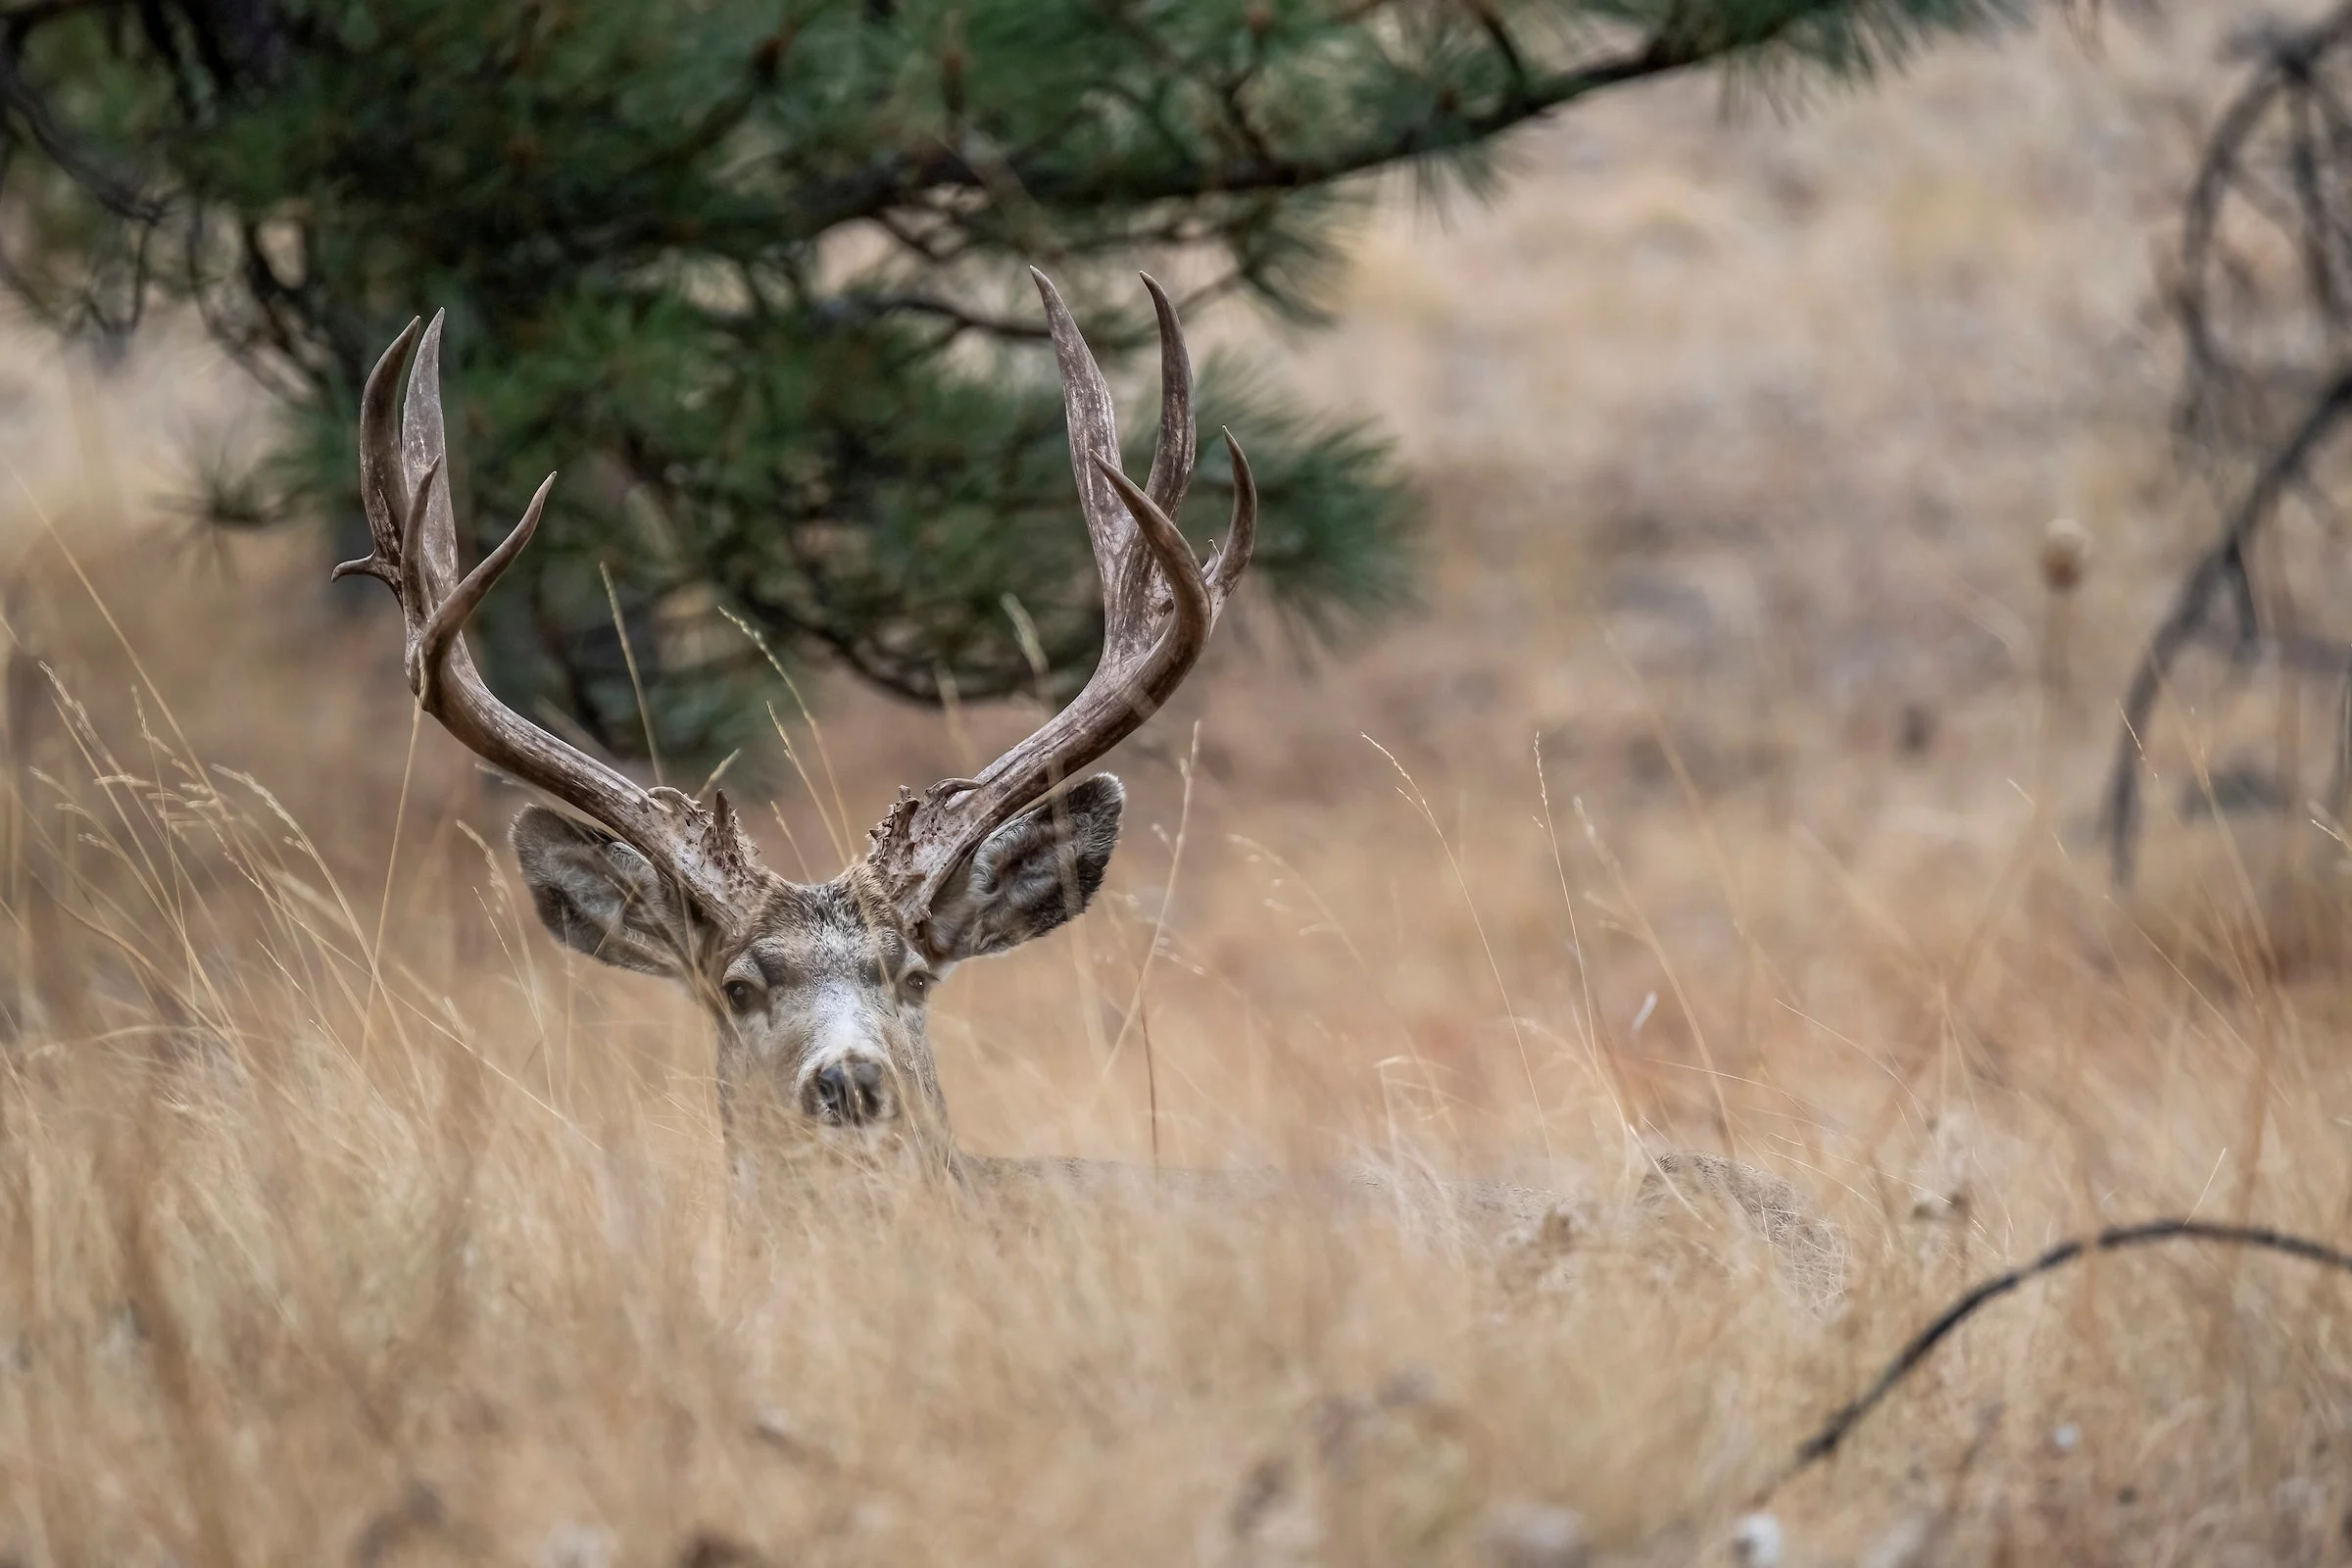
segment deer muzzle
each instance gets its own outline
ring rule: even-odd
[[[883,1063],[869,1058],[851,1058],[827,1062],[808,1074],[802,1091],[803,1107],[813,1119],[831,1126],[860,1127],[888,1121],[896,1115],[897,1102],[890,1089],[888,1068]]]

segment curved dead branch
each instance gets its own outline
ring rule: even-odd
[[[1967,1292],[1910,1339],[1863,1393],[1841,1407],[1798,1446],[1789,1462],[1757,1493],[1752,1505],[1759,1508],[1796,1476],[1834,1454],[1858,1424],[1965,1321],[1983,1307],[2038,1277],[2093,1253],[2177,1241],[2205,1242],[2273,1251],[2352,1274],[2352,1254],[2322,1242],[2265,1227],[2201,1221],[2183,1216],[2114,1227],[2057,1244],[2029,1263],[1987,1279]]]
[[[2169,610],[2148,640],[2122,700],[2122,719],[2099,822],[2116,883],[2132,881],[2141,824],[2141,764],[2150,723],[2183,652],[2212,645],[2240,666],[2268,659],[2291,676],[2325,674],[2343,682],[2342,720],[2352,726],[2352,644],[2303,633],[2268,605],[2254,575],[2255,541],[2293,498],[2332,514],[2320,463],[2352,409],[2352,2],[2306,27],[2266,24],[2240,30],[2233,46],[2256,64],[2252,76],[2219,116],[2183,204],[2175,304],[2184,358],[2175,429],[2188,459],[2251,477],[2227,480],[2238,494],[2215,541],[2189,564]],[[2339,805],[2352,782],[2352,728],[2339,735],[2328,800]],[[2293,808],[2302,798],[2290,788],[2281,797]]]
[[[2263,652],[2267,642],[2248,564],[2251,541],[2278,510],[2286,493],[2307,475],[2311,460],[2352,411],[2352,369],[2348,369],[2328,390],[2284,447],[2267,464],[2232,514],[2220,539],[2199,558],[2185,577],[2173,606],[2151,637],[2123,699],[2121,726],[2101,817],[2114,878],[2121,885],[2132,881],[2139,820],[2140,760],[2148,726],[2180,654],[2219,628],[2223,614],[2230,617],[2227,643],[2233,657],[2244,659]],[[2298,637],[2289,653],[2300,662],[2311,640]],[[2352,658],[2333,665],[2352,679]]]

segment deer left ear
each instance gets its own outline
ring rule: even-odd
[[[1113,775],[1100,774],[1028,809],[988,836],[943,889],[932,909],[928,930],[935,961],[949,962],[1000,953],[1052,931],[1084,911],[1101,885],[1118,837],[1125,789]]]
[[[688,942],[688,916],[650,862],[633,848],[543,807],[529,806],[517,816],[510,835],[537,911],[550,933],[566,946],[619,967],[676,977],[683,975]]]

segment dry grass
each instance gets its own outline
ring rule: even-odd
[[[1605,102],[1526,142],[1514,194],[1493,212],[1385,220],[1367,236],[1340,333],[1299,347],[1296,374],[1405,431],[1441,519],[1429,612],[1357,656],[1303,668],[1259,626],[1117,761],[1139,794],[1107,900],[1070,934],[956,976],[933,1026],[960,1134],[972,1148],[1207,1164],[1368,1158],[1531,1182],[1576,1200],[1581,1226],[1534,1270],[1434,1225],[1298,1205],[1245,1217],[1152,1205],[983,1210],[953,1195],[822,1184],[728,1221],[700,1020],[655,983],[571,966],[519,913],[497,829],[516,803],[411,721],[380,605],[345,616],[299,540],[199,545],[140,498],[240,396],[192,347],[163,346],[110,378],[34,360],[7,402],[7,852],[0,952],[0,1561],[1487,1562],[1492,1521],[1530,1502],[1576,1508],[1608,1561],[1729,1561],[1731,1521],[1796,1442],[1970,1278],[2093,1223],[2185,1210],[2352,1236],[2345,854],[2301,812],[2159,820],[2140,893],[2115,900],[2083,836],[2124,669],[2211,511],[2162,450],[2168,365],[2153,257],[2203,120],[2224,91],[2218,2],[2081,41],[2058,28],[1940,57],[1872,97],[1724,123],[1697,83]],[[2105,1259],[1993,1307],[1824,1466],[1777,1497],[1791,1562],[2337,1562],[2347,1551],[2345,1285],[2272,1259],[2180,1252]],[[1728,1150],[1789,1176],[1848,1231],[1853,1288],[1827,1316],[1777,1289],[1733,1232],[1638,1223],[1630,1209],[1644,1151]],[[770,860],[822,875],[898,782],[957,771],[1026,715],[973,712],[966,734],[839,686],[819,706],[839,802],[778,771]],[[2325,695],[2200,675],[2148,743],[2167,805],[2284,749],[2318,775]],[[2082,592],[2054,607],[2034,574],[2043,526],[2080,516],[2099,551]]]

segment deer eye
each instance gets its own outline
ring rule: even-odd
[[[722,993],[731,1010],[739,1013],[748,1010],[755,1004],[760,992],[750,981],[739,979],[726,981],[722,988]]]
[[[912,1002],[919,1003],[924,1002],[935,978],[930,973],[917,970],[908,973],[902,978],[901,985],[907,999]]]

